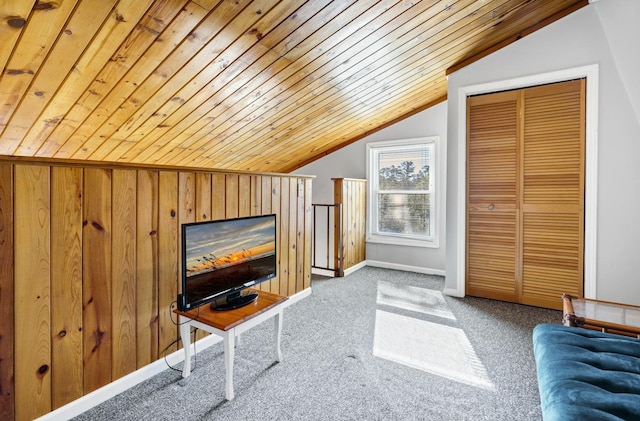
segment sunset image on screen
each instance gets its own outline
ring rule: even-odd
[[[232,223],[225,221],[220,221],[214,225],[206,224],[189,226],[186,234],[189,238],[186,254],[186,273],[188,277],[247,263],[252,261],[257,263],[261,260],[275,255],[275,220],[261,220],[248,219],[244,220],[236,220]]]

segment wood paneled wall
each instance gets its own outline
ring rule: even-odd
[[[0,420],[29,420],[47,413],[146,365],[177,349],[178,331],[171,314],[179,288],[180,223],[272,213],[278,214],[278,240],[279,262],[278,277],[259,285],[262,289],[288,296],[310,287],[311,235],[311,178],[268,174],[225,173],[142,168],[82,166],[32,162],[0,162]]]
[[[360,179],[338,178],[331,178],[334,182],[334,204],[342,204],[342,233],[336,233],[336,243],[338,243],[338,237],[342,237],[342,256],[343,262],[342,267],[337,261],[335,267],[340,267],[342,272],[362,262],[366,261],[366,180]],[[343,272],[339,275],[343,277]],[[334,254],[338,256],[339,252]]]

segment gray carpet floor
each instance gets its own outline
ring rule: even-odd
[[[366,267],[344,278],[317,279],[312,282],[312,295],[285,309],[282,347],[284,358],[281,363],[273,363],[273,323],[264,323],[245,333],[236,351],[234,375],[235,399],[227,402],[224,397],[224,367],[222,343],[198,353],[194,371],[188,379],[182,379],[181,373],[170,369],[80,415],[77,420],[383,420],[541,420],[531,333],[537,323],[560,323],[562,312],[471,297],[460,299],[441,295],[443,277]],[[487,377],[484,385],[446,374],[457,366],[464,373],[474,372]],[[455,332],[468,346],[449,346],[444,335]],[[466,365],[455,359],[460,347],[472,355]],[[383,320],[391,321],[394,328],[382,324]],[[430,352],[421,353],[420,345]]]

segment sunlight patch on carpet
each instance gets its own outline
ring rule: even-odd
[[[400,286],[389,282],[379,281],[377,292],[377,303],[381,305],[385,305],[403,309],[455,320],[457,320],[448,307],[442,292],[413,286]]]
[[[463,331],[459,329],[388,312],[377,310],[376,315],[373,354],[378,357],[402,364],[459,382],[495,391],[495,387],[489,378],[485,368],[477,356],[471,344]]]

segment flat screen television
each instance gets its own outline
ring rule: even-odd
[[[182,224],[181,228],[182,264],[182,294],[178,294],[178,309],[183,312],[210,302],[213,310],[224,310],[241,307],[255,301],[258,293],[243,291],[247,288],[275,277],[277,270],[276,241],[276,214],[266,215]]]

